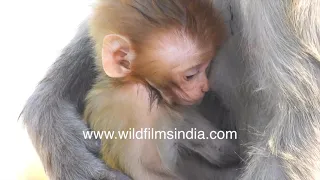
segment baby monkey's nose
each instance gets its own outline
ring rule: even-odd
[[[209,91],[209,84],[208,83],[204,83],[201,88],[202,92],[204,93],[208,91]]]

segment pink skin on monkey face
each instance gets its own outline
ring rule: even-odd
[[[174,77],[174,81],[177,85],[170,88],[169,91],[165,91],[168,93],[163,93],[165,99],[169,99],[174,102],[181,105],[191,105],[199,103],[203,99],[204,95],[209,89],[209,85],[206,73],[206,70],[210,62],[210,61],[203,63],[196,66],[182,73],[180,73],[176,76]]]

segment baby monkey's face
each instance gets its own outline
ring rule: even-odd
[[[204,62],[198,62],[198,63],[186,68],[182,64],[171,69],[171,71],[167,71],[167,75],[164,75],[162,81],[159,82],[165,82],[158,84],[159,80],[153,82],[152,80],[148,80],[149,84],[158,90],[165,101],[170,104],[189,105],[197,104],[201,101],[205,94],[209,89],[209,87],[206,70],[208,68],[210,61]]]
[[[204,96],[205,92],[209,91],[209,86],[207,77],[206,70],[209,65],[210,61],[206,61],[208,62],[202,62],[183,71],[177,69],[179,69],[180,68],[174,69],[172,70],[174,86],[170,87],[169,87],[168,91],[164,91],[163,96],[167,96],[174,102],[181,105],[191,105],[196,104],[200,102]],[[169,92],[169,95],[165,94]]]
[[[144,60],[147,60],[144,67],[151,72],[148,76],[145,76],[150,85],[157,89],[160,93],[164,100],[171,104],[190,105],[196,104],[200,102],[204,96],[205,92],[209,91],[209,86],[207,76],[207,69],[214,55],[215,51],[212,44],[207,43],[207,47],[202,46],[202,49],[199,48],[198,43],[188,37],[183,36],[181,34],[174,36],[168,36],[159,37],[157,42],[152,48],[152,45],[148,47],[150,56],[144,56]]]

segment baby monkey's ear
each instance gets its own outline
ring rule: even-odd
[[[135,58],[135,53],[133,49],[130,40],[120,35],[115,34],[111,34],[106,36],[105,36],[103,41],[102,56],[102,65],[105,72],[109,77],[115,78],[119,78],[127,76],[131,71],[131,67],[132,63]]]

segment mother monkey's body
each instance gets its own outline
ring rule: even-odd
[[[229,116],[235,116],[240,120],[235,123],[240,135],[240,142],[244,143],[242,155],[247,158],[241,179],[304,179],[309,180],[318,179],[320,172],[320,147],[319,143],[320,121],[319,63],[320,59],[319,31],[320,27],[318,11],[320,7],[319,1],[292,0],[252,0],[244,1],[230,0],[221,4],[221,8],[226,16],[226,24],[230,26],[230,43],[221,53],[213,67],[213,87],[223,102],[230,110]],[[93,71],[88,71],[93,65],[91,43],[85,31],[81,31],[71,43],[29,100],[24,110],[24,122],[50,177],[57,179],[86,179],[113,178],[117,173],[106,169],[101,161],[92,154],[97,151],[95,143],[83,139],[82,131],[87,129],[79,115],[83,108],[83,98],[90,86],[95,75]]]

